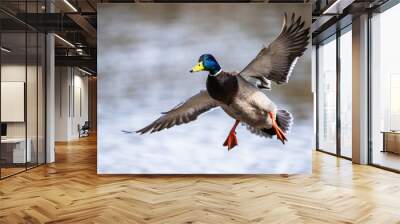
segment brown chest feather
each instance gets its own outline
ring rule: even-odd
[[[208,76],[207,83],[207,90],[209,94],[212,98],[221,102],[228,105],[232,102],[233,98],[235,97],[238,91],[238,81],[236,76],[230,74],[225,72],[220,72],[222,73],[216,76]]]

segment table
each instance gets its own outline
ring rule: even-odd
[[[27,138],[25,143],[25,138],[4,138],[6,139],[1,139],[2,150],[2,157],[5,158],[3,155],[10,151],[12,155],[12,158],[10,154],[9,158],[12,161],[8,161],[6,162],[15,163],[22,163],[31,162],[31,156],[32,158],[31,151],[31,145],[32,143],[30,138]],[[26,142],[28,143],[26,149],[27,149],[25,152],[25,146]],[[11,149],[8,147],[12,147]],[[7,157],[6,160],[8,160]]]

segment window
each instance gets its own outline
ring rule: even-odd
[[[399,98],[400,94],[400,66],[398,54],[400,51],[400,34],[396,28],[400,19],[400,5],[397,5],[381,13],[374,15],[371,20],[371,63],[371,77],[370,81],[371,93],[370,101],[371,107],[370,116],[371,126],[370,135],[372,143],[370,158],[373,164],[386,167],[393,169],[400,170],[400,102]]]
[[[318,103],[317,101],[318,115],[318,149],[332,153],[336,153],[336,75],[336,36],[333,36],[324,43],[320,44],[318,48],[318,70],[317,85]]]
[[[317,72],[318,70],[317,79],[317,112],[318,120],[317,124],[318,130],[318,150],[330,153],[347,158],[352,158],[352,30],[351,24],[326,40],[319,44],[317,52]]]
[[[352,158],[352,37],[351,26],[349,26],[343,30],[340,39],[340,94],[340,147],[340,154],[345,157]]]

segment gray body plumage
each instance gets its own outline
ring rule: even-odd
[[[238,85],[239,89],[236,96],[230,105],[220,104],[222,108],[227,114],[233,118],[249,125],[256,128],[266,128],[268,129],[272,127],[272,121],[268,114],[270,112],[276,113],[276,107],[274,103],[261,91],[256,87],[247,81],[239,75],[235,77],[237,77],[238,81]]]

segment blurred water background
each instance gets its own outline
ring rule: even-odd
[[[285,145],[274,139],[266,139],[252,134],[243,126],[239,126],[237,130],[239,145],[229,152],[222,145],[234,121],[221,110],[217,109],[202,115],[194,122],[149,135],[123,134],[120,130],[137,130],[158,118],[161,112],[166,111],[205,88],[206,73],[188,73],[202,53],[212,53],[225,71],[240,71],[253,59],[263,45],[275,39],[281,28],[283,12],[293,12],[304,17],[309,25],[311,20],[310,5],[306,4],[98,4],[98,13],[98,173],[107,174],[190,174],[218,174],[311,173],[311,153],[313,138],[313,103],[311,89],[311,65],[310,48],[299,61],[288,84],[273,85],[272,91],[266,93],[277,105],[290,111],[294,116],[295,122],[292,130],[288,135],[289,142]]]

